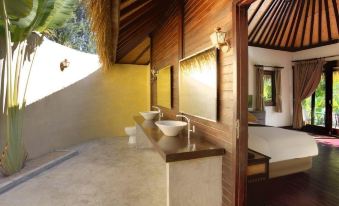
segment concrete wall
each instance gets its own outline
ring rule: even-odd
[[[293,93],[291,92],[293,87],[292,84],[292,53],[288,52],[267,49],[255,47],[249,47],[249,94],[254,95],[256,86],[255,83],[255,72],[254,65],[256,64],[280,66],[285,67],[282,71],[282,113],[275,112],[273,106],[265,106],[266,116],[266,124],[272,126],[286,126],[291,125],[292,121],[293,105],[292,106]],[[255,104],[255,100],[253,95],[254,104]],[[271,68],[264,68],[268,70]]]
[[[124,127],[130,125],[134,124],[132,117],[140,111],[148,110],[150,106],[149,70],[149,66],[121,65],[115,65],[109,72],[103,72],[99,69],[99,65],[97,56],[79,52],[46,40],[38,51],[35,62],[27,98],[28,104],[24,119],[24,126],[23,130],[24,140],[29,154],[29,158],[33,158],[53,150],[65,148],[95,138],[120,136],[124,135]],[[59,68],[59,62],[66,58],[70,61],[70,67],[61,72]]]

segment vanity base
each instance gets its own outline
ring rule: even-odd
[[[216,205],[214,206],[222,205],[222,156],[215,156],[213,157],[209,157],[189,160],[172,162],[166,163],[167,187],[167,206],[207,206]]]
[[[147,136],[145,134],[142,129],[140,125],[137,124],[136,127],[136,145],[137,149],[146,149],[153,148],[153,146],[151,142]]]

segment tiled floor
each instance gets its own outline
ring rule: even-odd
[[[78,147],[79,155],[51,169],[7,192],[0,196],[0,206],[97,206],[162,206],[166,205],[166,179],[165,163],[158,154],[151,150],[137,150],[133,148],[129,148],[127,144],[127,138],[106,138],[87,143]]]

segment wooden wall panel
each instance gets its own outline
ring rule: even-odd
[[[209,36],[214,31],[216,27],[220,27],[225,31],[232,33],[232,0],[187,0],[181,1],[179,0],[174,2],[168,12],[165,20],[162,24],[152,35],[151,67],[154,69],[160,69],[168,65],[173,65],[173,109],[162,108],[165,118],[173,119],[179,110],[178,83],[179,60],[182,58],[180,52],[183,51],[183,57],[189,56],[212,46]],[[218,114],[219,118],[218,122],[213,122],[190,116],[192,122],[196,127],[196,134],[203,136],[218,144],[222,145],[227,151],[223,161],[223,206],[234,205],[235,183],[235,172],[232,167],[234,159],[232,155],[234,151],[234,124],[235,120],[234,101],[234,90],[233,55],[233,50],[227,53],[219,52],[218,72],[219,78],[219,96],[218,105],[219,109]],[[151,103],[156,106],[156,81],[152,85]],[[181,40],[183,41],[183,48],[180,48]]]

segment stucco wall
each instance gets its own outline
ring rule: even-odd
[[[282,95],[283,113],[276,113],[273,106],[265,107],[266,115],[266,124],[273,126],[287,126],[292,125],[293,109],[293,83],[292,60],[298,60],[323,57],[339,54],[339,43],[335,44],[305,50],[297,52],[287,52],[261,48],[255,47],[249,47],[249,94],[255,94],[255,74],[253,66],[255,64],[273,65],[278,66],[283,66],[284,68],[282,71]],[[339,60],[338,56],[330,58],[326,58],[327,61],[335,60]]]
[[[65,148],[95,138],[120,136],[124,135],[124,127],[130,125],[134,125],[132,117],[140,111],[149,109],[150,105],[149,70],[149,66],[121,65],[115,65],[109,72],[103,72],[99,69],[99,65],[97,56],[79,52],[46,40],[39,49],[36,58],[27,97],[28,104],[24,118],[24,125],[23,132],[25,144],[29,154],[29,158],[33,158],[53,150]],[[70,67],[63,72],[59,70],[59,62],[66,58],[70,61]]]
[[[286,126],[291,125],[292,121],[293,108],[292,101],[293,97],[292,88],[292,53],[288,52],[267,49],[255,47],[249,47],[249,94],[255,95],[255,87],[256,89],[255,80],[255,70],[253,65],[258,64],[276,66],[280,66],[284,67],[281,74],[282,76],[282,112],[280,113],[275,112],[273,106],[265,106],[266,116],[266,124],[272,126]],[[253,101],[255,101],[255,97],[253,95]],[[264,68],[268,70],[271,68]]]

